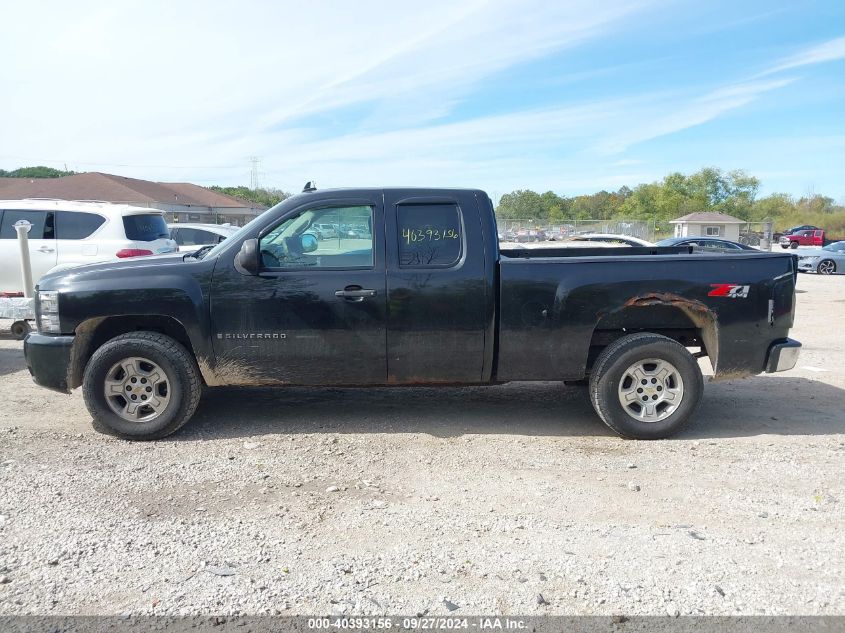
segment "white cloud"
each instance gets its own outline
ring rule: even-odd
[[[774,66],[757,76],[762,76],[810,65],[839,60],[845,58],[845,36],[843,36],[809,48],[783,60]]]

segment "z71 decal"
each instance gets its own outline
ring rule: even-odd
[[[747,298],[750,290],[750,285],[728,284],[710,284],[712,289],[707,296],[716,297],[741,298]]]

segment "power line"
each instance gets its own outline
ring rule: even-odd
[[[163,165],[135,164],[79,161],[60,159],[48,159],[27,157],[8,155],[0,155],[0,158],[8,160],[15,160],[39,163],[51,163],[108,167],[149,168],[172,169],[193,169],[197,170],[212,169],[228,170],[233,169],[243,169],[242,165],[212,166]]]

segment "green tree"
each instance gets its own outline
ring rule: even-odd
[[[811,213],[832,213],[835,208],[833,199],[829,197],[816,194],[806,197],[802,197],[798,202],[796,206],[801,211],[805,211]]]
[[[267,207],[271,207],[290,197],[290,193],[274,188],[263,188],[253,189],[243,186],[233,187],[211,186],[209,189],[247,201]]]
[[[497,215],[504,219],[538,219],[542,216],[543,204],[542,197],[536,192],[529,190],[518,190],[511,193],[503,195],[496,210]]]
[[[796,208],[795,201],[790,195],[783,193],[775,193],[755,201],[751,215],[751,219],[759,221],[768,218],[778,218],[795,212]]]
[[[78,172],[58,170],[54,168],[43,166],[34,166],[30,167],[23,167],[10,171],[0,169],[0,177],[15,178],[57,178],[76,174]]]

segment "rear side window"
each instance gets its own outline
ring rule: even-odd
[[[123,222],[125,229],[127,239],[134,241],[153,241],[158,239],[169,238],[169,231],[163,216],[158,214],[141,214],[139,215],[129,215],[123,216]]]
[[[13,224],[20,220],[25,220],[31,223],[32,226],[28,234],[28,239],[54,239],[53,213],[45,211],[15,210],[8,209],[2,212],[2,222],[0,222],[0,239],[17,239],[17,234]]]
[[[82,212],[58,211],[56,214],[56,235],[57,239],[71,240],[78,240],[87,238],[91,235],[104,224],[105,218],[97,214]]]
[[[451,267],[460,260],[463,240],[460,212],[455,204],[418,204],[416,205],[398,205],[397,210],[399,245],[399,267]]]

